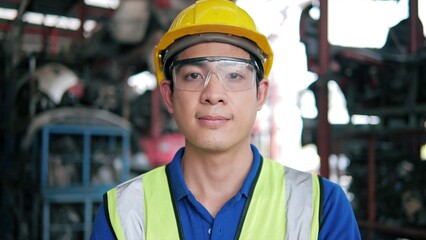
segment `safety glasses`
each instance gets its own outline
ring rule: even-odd
[[[213,74],[220,80],[225,90],[230,91],[241,91],[248,90],[254,87],[255,85],[258,68],[254,60],[224,57],[202,57],[198,58],[193,58],[180,60],[176,60],[171,64],[170,69],[171,71],[175,89],[190,91],[202,91],[208,84]]]

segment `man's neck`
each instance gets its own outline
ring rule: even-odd
[[[253,160],[253,154],[250,145],[248,145],[236,151],[213,152],[207,152],[193,151],[194,149],[186,147],[182,162],[182,168],[185,181],[189,189],[197,199],[211,214],[214,217],[226,201],[233,197],[240,189],[251,167]]]

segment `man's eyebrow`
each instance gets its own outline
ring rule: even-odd
[[[200,61],[185,61],[185,59],[183,60],[179,60],[178,64],[175,65],[175,67],[189,65],[199,66],[203,66],[208,64],[208,61],[204,60]]]

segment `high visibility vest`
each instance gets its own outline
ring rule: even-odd
[[[320,224],[321,200],[321,177],[314,174],[306,173],[285,167],[278,163],[268,159],[263,159],[251,191],[251,198],[247,199],[247,203],[240,222],[235,239],[318,239]],[[149,240],[170,239],[183,239],[183,231],[176,213],[177,208],[172,200],[171,191],[165,166],[162,166],[122,184],[107,192],[104,197],[104,204],[107,208],[107,215],[116,236],[119,240],[145,239]]]

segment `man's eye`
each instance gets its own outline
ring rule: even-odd
[[[244,77],[240,74],[236,72],[230,72],[232,73],[228,73],[227,78],[228,80],[237,81],[243,80]]]
[[[236,79],[242,77],[237,73],[230,73],[229,75],[230,79]]]
[[[191,73],[187,74],[185,79],[188,80],[200,80],[202,79],[202,75],[198,73]]]

